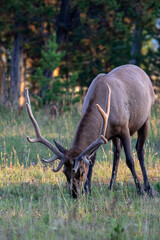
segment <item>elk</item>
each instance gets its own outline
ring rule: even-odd
[[[147,74],[140,68],[134,65],[128,64],[116,68],[107,74],[99,74],[92,82],[88,90],[83,104],[82,115],[76,131],[71,149],[67,150],[61,145],[54,140],[55,145],[54,145],[41,136],[39,127],[33,115],[31,108],[30,101],[27,88],[25,91],[26,105],[28,114],[33,124],[37,138],[33,139],[27,138],[29,142],[40,142],[49,148],[54,154],[52,158],[47,160],[43,158],[43,162],[48,163],[60,160],[57,168],[52,170],[57,173],[63,166],[63,172],[66,176],[70,192],[74,198],[78,198],[83,185],[86,192],[91,192],[91,184],[92,172],[96,157],[96,152],[101,145],[106,143],[112,139],[113,145],[113,163],[112,174],[109,187],[111,189],[114,187],[120,158],[121,149],[124,148],[126,159],[126,163],[132,174],[138,193],[143,195],[145,190],[147,194],[152,195],[152,189],[147,176],[144,161],[144,144],[148,133],[151,108],[155,100],[155,97],[151,82]],[[137,176],[131,152],[131,136],[137,131],[137,138],[136,149],[144,181],[144,190],[141,185]]]

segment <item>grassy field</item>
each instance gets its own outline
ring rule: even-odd
[[[41,157],[49,158],[50,153],[47,149],[39,144],[32,144],[27,142],[25,135],[34,136],[34,131],[25,111],[19,112],[10,112],[1,108],[0,123],[0,149],[1,157],[0,161],[1,165],[0,170],[0,240],[9,239],[23,239],[27,240],[40,239],[70,240],[95,239],[101,240],[106,239],[116,240],[125,239],[149,239],[160,239],[160,195],[153,198],[145,197],[139,197],[136,192],[132,177],[130,172],[126,166],[125,161],[124,153],[122,152],[115,191],[108,191],[108,185],[110,180],[112,167],[112,144],[110,143],[98,150],[98,155],[94,170],[91,196],[83,196],[77,200],[70,198],[67,194],[65,183],[65,179],[62,172],[56,173],[52,173],[52,165],[48,166],[41,163]],[[44,111],[40,111],[35,114],[40,126],[43,136],[50,140],[55,139],[68,148],[70,147],[73,139],[75,130],[80,117],[80,110],[73,110],[72,113],[67,113],[53,121]],[[148,174],[151,184],[156,191],[160,193],[160,154],[159,150],[160,144],[160,108],[155,105],[152,114],[150,129],[145,148],[146,166]],[[132,138],[133,150],[133,155],[138,175],[142,183],[142,176],[134,147],[136,142],[136,135]]]

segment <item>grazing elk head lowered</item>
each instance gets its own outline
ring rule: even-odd
[[[135,170],[134,163],[131,152],[131,137],[136,131],[138,134],[136,148],[144,180],[144,189],[148,194],[152,194],[152,190],[147,175],[144,162],[144,145],[147,135],[149,124],[150,111],[155,99],[154,93],[151,82],[147,74],[140,68],[131,64],[118,67],[107,74],[100,74],[92,81],[85,98],[82,111],[82,116],[76,131],[71,150],[66,150],[65,148],[55,141],[54,142],[56,147],[44,138],[42,136],[38,125],[33,115],[31,108],[30,101],[27,88],[25,91],[26,105],[28,114],[33,124],[37,138],[33,139],[27,138],[29,142],[39,142],[45,145],[54,153],[54,157],[47,160],[43,158],[44,163],[49,163],[59,159],[59,163],[57,168],[52,170],[57,173],[63,166],[63,171],[66,176],[70,192],[72,192],[73,197],[77,197],[79,195],[81,188],[84,182],[84,189],[89,192],[91,191],[91,185],[92,169],[94,165],[97,150],[102,144],[106,143],[111,139],[113,143],[113,164],[112,175],[110,183],[110,189],[114,187],[119,163],[121,149],[123,145],[125,153],[127,166],[129,167],[133,176],[138,193],[142,194],[144,193],[139,181]]]
[[[71,150],[67,150],[54,140],[56,147],[42,136],[37,122],[34,117],[32,112],[29,95],[28,93],[28,89],[25,89],[26,108],[29,116],[33,124],[37,138],[31,139],[28,135],[27,140],[32,143],[38,142],[48,147],[55,155],[55,156],[47,160],[46,159],[42,159],[44,163],[49,163],[59,159],[59,163],[56,169],[52,168],[54,172],[58,172],[63,166],[63,171],[66,176],[69,187],[69,194],[72,190],[73,197],[76,198],[79,194],[83,184],[87,179],[88,169],[89,171],[89,166],[93,164],[92,162],[92,158],[95,153],[99,147],[103,144],[108,142],[104,136],[106,131],[108,118],[110,109],[110,96],[111,92],[109,87],[107,84],[108,89],[108,93],[107,110],[106,114],[101,107],[97,104],[97,108],[103,118],[103,123],[100,132],[99,137],[83,150],[82,151],[79,145],[79,148],[74,146]]]

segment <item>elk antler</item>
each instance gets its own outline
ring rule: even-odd
[[[34,117],[32,111],[30,101],[28,90],[29,89],[25,89],[25,91],[26,107],[28,115],[31,120],[35,130],[36,136],[36,138],[32,139],[28,136],[27,135],[27,140],[32,143],[38,142],[41,143],[49,148],[55,155],[55,156],[47,160],[46,159],[42,159],[45,163],[49,163],[58,159],[60,159],[60,161],[57,168],[52,170],[55,172],[58,172],[62,167],[66,160],[66,159],[65,155],[61,153],[58,149],[55,148],[53,144],[52,144],[42,136],[37,122]]]
[[[108,84],[107,83],[108,93],[108,98],[106,104],[107,108],[105,113],[101,107],[97,104],[96,105],[99,111],[103,118],[103,122],[101,128],[99,138],[90,145],[79,155],[75,158],[75,165],[73,171],[76,172],[77,172],[78,166],[79,166],[79,162],[83,160],[86,164],[90,165],[91,162],[90,159],[92,155],[102,144],[106,144],[108,141],[105,137],[105,135],[107,127],[108,119],[110,110],[110,106],[111,90]],[[88,156],[89,160],[87,158]]]

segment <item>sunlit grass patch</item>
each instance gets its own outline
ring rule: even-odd
[[[1,165],[0,170],[0,239],[54,239],[58,240],[67,239],[113,239],[159,239],[160,233],[160,197],[151,198],[138,196],[136,190],[132,176],[125,162],[125,156],[123,150],[122,152],[117,177],[116,185],[114,191],[109,191],[108,186],[110,181],[112,169],[112,158],[113,160],[112,145],[110,142],[99,149],[97,155],[97,160],[93,172],[92,191],[91,195],[83,195],[77,200],[72,199],[67,193],[66,182],[64,174],[60,171],[57,173],[52,172],[53,164],[46,165],[41,162],[42,157],[50,158],[53,154],[40,144],[32,144],[27,142],[26,135],[35,136],[34,129],[27,116],[25,111],[18,114],[4,110],[0,117],[1,124],[0,129],[0,161]],[[54,120],[50,119],[45,113],[39,110],[36,114],[43,136],[50,140],[55,139],[67,148],[71,147],[71,145],[79,118],[79,112],[75,113],[66,113]],[[160,193],[160,167],[159,154],[160,134],[158,125],[158,121],[160,114],[159,109],[157,106],[152,113],[150,131],[145,146],[145,159],[148,176],[152,186]],[[138,177],[143,185],[143,180],[141,171],[135,150],[136,134],[132,142],[133,148],[132,152]]]

